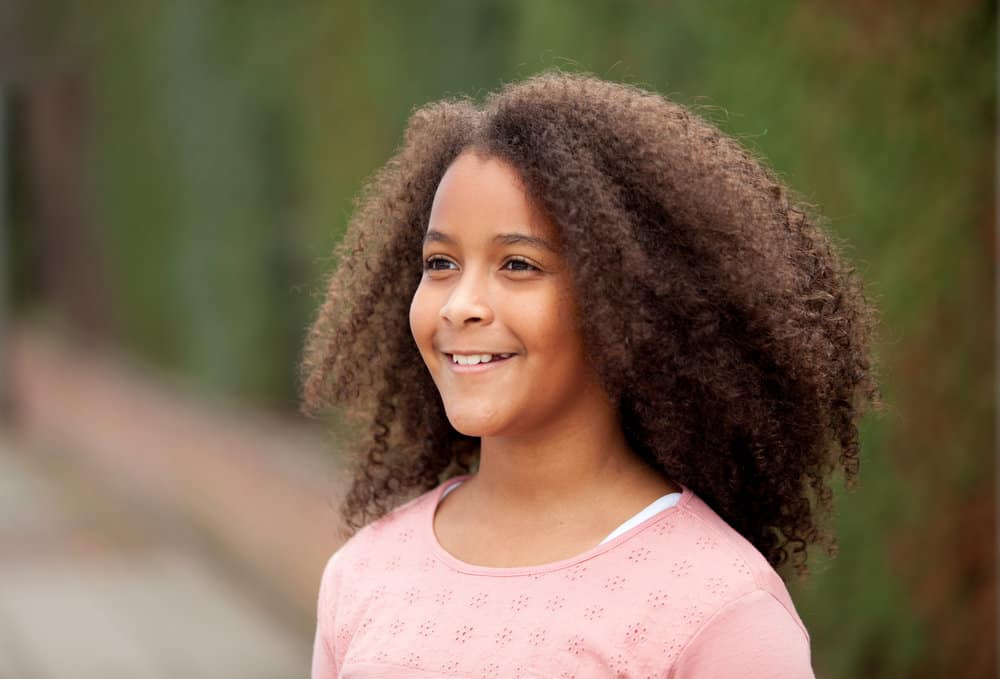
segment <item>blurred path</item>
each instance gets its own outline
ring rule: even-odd
[[[347,479],[322,427],[237,403],[226,403],[198,394],[187,384],[153,372],[115,351],[83,344],[31,324],[19,324],[6,334],[11,429],[43,453],[31,457],[59,460],[58,468],[81,468],[146,512],[157,511],[204,534],[277,601],[294,610],[302,630],[313,628],[318,584],[324,564],[339,544],[337,503]]]
[[[280,622],[236,575],[231,575],[213,554],[179,526],[131,504],[49,455],[35,455],[0,430],[0,679],[213,677],[270,678],[307,676],[311,642],[301,632]]]

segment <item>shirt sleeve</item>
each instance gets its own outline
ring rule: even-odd
[[[677,679],[816,679],[811,665],[809,638],[797,618],[771,594],[763,590],[756,590],[726,605],[700,630],[681,653],[671,677]]]
[[[331,556],[326,565],[320,583],[317,605],[317,622],[313,648],[311,671],[311,679],[337,679],[339,671],[332,647],[334,619],[335,586],[334,579],[334,568],[335,562],[340,553],[339,551]]]

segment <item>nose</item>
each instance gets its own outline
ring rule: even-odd
[[[476,322],[487,324],[493,321],[493,311],[488,299],[485,282],[480,281],[469,272],[465,274],[452,290],[445,304],[441,307],[440,316],[445,322],[455,326]]]

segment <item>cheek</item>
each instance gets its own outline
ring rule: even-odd
[[[579,321],[576,315],[572,299],[562,294],[554,294],[547,299],[542,300],[531,309],[536,340],[550,351],[557,352],[562,356],[572,356],[576,354],[578,347],[582,345],[582,338],[578,325]]]
[[[434,320],[436,312],[433,308],[433,301],[422,286],[418,286],[411,301],[409,313],[409,322],[412,335],[422,354],[429,348],[429,343],[433,334]]]
[[[579,325],[580,321],[571,298],[561,296],[548,304],[544,311],[536,316],[536,342],[548,357],[547,361],[554,384],[578,384],[586,375],[586,359],[582,333]]]
[[[558,294],[556,304],[561,323],[570,328],[574,334],[579,334],[579,307],[575,296],[571,290],[567,288],[562,288]]]

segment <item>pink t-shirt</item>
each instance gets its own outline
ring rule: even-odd
[[[679,502],[606,542],[572,558],[539,566],[508,568],[476,566],[458,560],[439,546],[432,527],[437,502],[454,478],[362,529],[331,557],[321,579],[311,678],[426,677],[679,678],[812,679],[809,638],[781,579],[760,553],[685,486]]]

